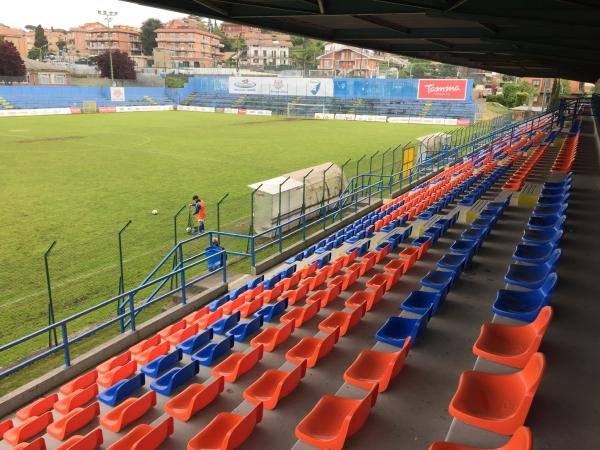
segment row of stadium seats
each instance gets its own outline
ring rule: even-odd
[[[523,426],[544,373],[546,362],[543,353],[537,352],[553,315],[553,308],[548,304],[557,280],[556,266],[560,257],[560,241],[567,208],[572,175],[568,173],[562,180],[544,183],[542,192],[528,222],[521,241],[516,248],[510,265],[505,276],[506,288],[499,291],[492,309],[495,314],[514,319],[514,323],[507,324],[494,322],[484,324],[473,346],[473,353],[479,358],[520,370],[508,373],[504,370],[493,372],[476,370],[464,372],[461,376],[457,390],[449,405],[450,414],[460,421],[485,430],[507,436],[512,436],[502,449],[529,450],[533,449],[531,429]],[[442,442],[431,445],[430,450],[477,450],[472,447]]]
[[[41,86],[0,86],[0,97],[5,99],[6,103],[0,101],[0,109],[6,108],[6,105],[10,105],[12,109],[57,108],[80,107],[83,101],[95,101],[98,107],[165,105],[176,103],[164,88],[150,88],[134,87],[125,89],[126,94],[125,101],[112,102],[109,88],[63,86],[59,87]]]
[[[474,103],[465,101],[444,101],[428,102],[416,100],[370,99],[349,100],[331,97],[307,97],[287,96],[247,95],[216,93],[205,93],[194,92],[181,103],[192,106],[204,106],[224,108],[264,109],[271,110],[275,114],[288,114],[288,108],[293,108],[293,114],[313,117],[315,113],[346,113],[372,115],[399,116],[414,116],[452,118],[472,118],[475,112]],[[425,114],[422,114],[425,105],[431,105]]]
[[[385,234],[385,242],[368,252],[371,241],[365,236],[352,243],[344,242],[336,259],[326,250],[300,268],[294,264],[268,277],[260,276],[198,310],[61,387],[60,394],[52,393],[17,412],[14,426],[11,418],[0,425],[5,440],[18,448],[45,448],[43,436],[26,445],[28,440],[46,431],[48,437],[61,442],[57,448],[96,448],[107,437],[102,428],[117,433],[153,410],[165,396],[164,410],[172,417],[162,418],[151,425],[138,425],[124,435],[112,436],[110,449],[155,448],[177,428],[173,418],[186,422],[213,401],[224,389],[224,383],[233,383],[262,359],[265,352],[272,352],[297,330],[302,328],[361,278],[367,276],[365,290],[355,292],[345,303],[343,311],[333,311],[318,324],[319,332],[313,337],[305,337],[285,353],[285,364],[278,370],[268,369],[244,391],[244,403],[232,412],[220,413],[188,441],[188,448],[234,448],[246,440],[263,415],[263,409],[274,409],[281,398],[291,394],[306,372],[327,355],[340,339],[376,305],[418,258],[422,257],[441,235],[456,223],[457,212],[439,219],[409,246],[401,247],[413,230],[413,223],[428,223],[420,215],[428,211],[433,219],[460,196],[470,195],[469,190],[488,186],[510,167],[511,150],[494,156],[494,149],[489,149],[447,169],[380,208],[370,217],[358,219],[352,227],[373,227],[372,233]],[[341,399],[337,396],[325,396],[296,428],[296,436],[303,440],[323,440],[323,417],[334,417],[350,426],[334,427],[333,438],[319,448],[335,448],[363,424],[379,393],[399,371],[410,346],[406,342],[395,356],[362,352],[347,370],[344,379],[366,391],[360,400]],[[423,286],[440,287],[440,274],[457,265],[456,259],[470,260],[469,244],[474,253],[494,222],[500,205],[492,204],[480,214],[482,222],[471,226],[438,265],[439,269],[421,280]],[[212,377],[199,384],[194,381],[200,368],[210,366]],[[101,426],[84,435],[74,434],[97,420]],[[404,309],[415,306],[413,298]],[[375,383],[371,369],[379,374]],[[62,415],[54,421],[53,411]]]
[[[425,329],[428,321],[436,312],[451,285],[458,277],[468,258],[463,252],[453,253],[456,242],[448,254],[440,259],[437,270],[428,273],[421,281],[422,289],[411,293],[400,306],[403,311],[400,315],[390,317],[376,333],[374,338],[379,342],[372,350],[363,350],[344,374],[344,380],[350,385],[363,390],[363,395],[358,398],[326,394],[296,427],[296,437],[316,448],[342,449],[346,439],[359,430],[367,419],[370,409],[375,406],[378,394],[386,391],[392,379],[399,375],[411,346],[415,344],[417,336]],[[345,303],[351,307],[367,300],[367,311],[380,301],[385,295],[412,267],[415,262],[423,257],[432,244],[454,224],[458,212],[445,219],[438,220],[428,234],[413,241],[411,245],[399,250],[391,236],[377,248],[378,252],[371,252],[361,257],[361,262],[368,265],[365,271],[379,264],[383,265],[384,272],[373,275],[366,283],[368,290],[355,292]],[[472,249],[478,247],[508,203],[508,199],[502,203],[490,203],[485,213],[491,217],[479,238],[474,239],[467,229],[460,238],[466,241],[473,239]],[[510,165],[495,169],[488,178],[496,178],[508,169]],[[448,266],[451,257],[462,260]],[[343,386],[338,392],[345,391]]]

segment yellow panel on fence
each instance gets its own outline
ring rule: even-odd
[[[414,166],[415,152],[415,147],[409,147],[404,149],[403,154],[403,166],[402,164],[403,177],[410,175],[410,169]]]

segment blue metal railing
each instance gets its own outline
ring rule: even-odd
[[[190,284],[185,282],[185,272],[200,265],[211,259],[221,257],[220,267],[213,271],[204,273],[194,280],[195,283],[221,272],[223,285],[227,282],[227,251],[221,251],[208,257],[198,258],[193,262],[187,265],[184,264],[166,274],[144,282],[140,286],[104,301],[48,326],[42,328],[7,344],[0,346],[0,355],[19,346],[27,343],[38,337],[54,331],[60,331],[62,339],[57,345],[28,358],[23,359],[19,363],[0,371],[0,379],[62,350],[64,355],[65,366],[70,366],[71,356],[71,347],[75,344],[92,335],[118,322],[122,323],[126,318],[128,322],[128,329],[133,333],[136,328],[136,317],[138,313],[163,300],[180,292],[182,305],[186,303],[186,291]],[[123,308],[113,317],[76,336],[69,337],[68,325],[76,320],[84,318],[102,309],[120,303]],[[155,289],[150,300],[146,298],[140,304],[136,306],[136,296],[146,289],[154,287],[158,285],[163,286],[173,277],[181,278],[181,287],[156,295],[157,289]],[[185,262],[190,262],[191,257]]]
[[[58,345],[26,358],[0,372],[0,379],[62,350],[66,367],[70,366],[72,346],[90,336],[114,324],[119,324],[121,333],[136,330],[138,314],[155,304],[178,293],[183,305],[187,302],[187,287],[221,272],[223,285],[227,282],[227,255],[249,257],[254,267],[258,255],[275,247],[280,254],[284,249],[284,242],[288,239],[299,236],[305,239],[307,230],[318,225],[324,230],[330,224],[343,220],[345,211],[357,212],[359,205],[369,205],[374,198],[382,201],[385,191],[392,195],[397,187],[403,188],[448,165],[453,164],[485,148],[492,149],[494,144],[510,137],[510,141],[533,131],[550,119],[552,123],[559,118],[558,109],[503,126],[493,131],[440,153],[410,168],[388,175],[373,173],[361,174],[350,179],[337,198],[322,205],[317,205],[301,214],[260,233],[250,235],[220,231],[209,231],[178,242],[137,287],[4,345],[0,346],[0,356],[47,333],[60,331],[62,338]],[[185,247],[204,239],[212,242],[213,237],[230,237],[250,244],[247,251],[223,251],[206,257],[203,252],[193,252],[186,258]],[[114,316],[75,336],[69,336],[69,324],[76,320],[91,316],[98,311],[116,304]],[[218,256],[222,258],[218,270],[200,273],[192,281],[187,278],[191,269],[199,269],[201,265]],[[179,288],[164,290],[167,282],[179,277]],[[170,267],[174,254],[179,258],[176,267]],[[169,269],[165,275],[157,275],[162,269]],[[258,239],[271,239],[259,245]],[[37,350],[31,348],[22,354]],[[146,290],[151,292],[145,295]]]

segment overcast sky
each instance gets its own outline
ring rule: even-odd
[[[22,28],[28,24],[36,25],[41,24],[46,28],[54,27],[67,29],[84,23],[99,20],[97,10],[109,10],[119,12],[113,24],[133,25],[139,27],[144,20],[150,17],[156,17],[166,22],[183,14],[171,11],[141,6],[134,3],[116,0],[0,0],[1,5],[0,12],[0,23],[16,28]]]

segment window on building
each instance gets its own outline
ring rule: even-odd
[[[66,78],[64,74],[56,74],[54,77],[54,84],[66,84]]]
[[[39,84],[50,84],[50,75],[47,73],[38,73],[38,80]]]
[[[265,50],[263,50],[263,57],[266,57],[267,55],[267,51]]]
[[[531,81],[533,82],[532,83],[533,87],[537,87],[536,88],[540,87],[541,81],[539,79],[535,79]]]

